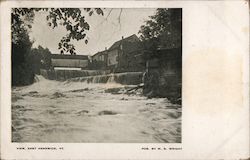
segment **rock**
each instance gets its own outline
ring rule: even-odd
[[[117,112],[106,110],[102,111],[101,111],[97,114],[100,115],[114,115],[119,114]]]
[[[91,89],[87,88],[85,88],[83,89],[72,90],[69,92],[78,92],[89,91]]]
[[[105,93],[118,94],[122,94],[118,92],[122,89],[120,88],[110,88],[108,89],[107,90],[106,88]]]
[[[63,94],[58,92],[55,92],[51,97],[51,99],[54,99],[62,97],[66,97],[67,96]]]

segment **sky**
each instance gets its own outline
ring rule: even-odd
[[[105,47],[109,48],[113,43],[121,39],[122,36],[127,37],[133,34],[139,36],[138,32],[141,25],[143,25],[145,21],[149,19],[149,16],[154,15],[156,9],[123,9],[120,18],[120,24],[119,21],[119,14],[122,9],[112,9],[112,10],[109,16],[107,16],[111,9],[107,8],[109,9],[104,9],[104,16],[96,15],[88,16],[84,11],[86,21],[90,24],[90,31],[86,32],[89,40],[88,44],[84,44],[84,40],[80,41],[71,41],[75,46],[76,50],[76,54],[81,55],[92,55],[100,51],[104,51]],[[57,27],[53,29],[47,25],[46,16],[49,13],[43,12],[37,12],[35,16],[30,33],[30,37],[34,42],[33,46],[34,48],[40,45],[45,48],[47,48],[54,54],[59,54],[60,52],[58,49],[58,44],[63,36],[67,34],[66,29],[62,26]]]

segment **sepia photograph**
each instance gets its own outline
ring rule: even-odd
[[[12,132],[11,137],[11,142],[28,143],[124,143],[182,143],[182,8],[176,8],[11,8],[11,128]]]
[[[1,66],[0,73],[0,112],[1,116],[0,129],[0,159],[10,160],[15,159],[39,160],[54,159],[160,159],[249,159],[249,46],[249,2],[245,0],[229,1],[224,0],[212,1],[208,0],[198,1],[169,0],[165,1],[91,1],[79,0],[75,1],[39,0],[35,1],[25,0],[6,0],[0,2],[1,49],[0,62]]]

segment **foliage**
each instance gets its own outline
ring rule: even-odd
[[[76,54],[75,51],[74,45],[69,42],[72,40],[84,40],[85,44],[89,43],[88,42],[88,38],[86,36],[86,31],[90,29],[90,26],[86,20],[82,13],[83,11],[87,12],[89,16],[91,16],[96,13],[98,15],[104,15],[102,9],[98,8],[86,8],[82,10],[78,8],[14,8],[12,11],[12,22],[17,21],[17,22],[24,20],[25,20],[30,23],[32,23],[34,18],[35,12],[39,12],[42,11],[49,13],[46,17],[47,21],[48,21],[48,25],[54,28],[58,27],[58,25],[61,25],[65,27],[68,32],[66,35],[64,35],[58,45],[58,49],[60,50],[61,54],[68,53],[72,54]],[[16,28],[15,23],[12,23],[12,38],[15,42],[16,36],[16,30],[18,33],[18,28]],[[30,24],[26,24],[26,25],[29,29],[31,26]],[[21,22],[23,26],[26,23],[22,22]]]
[[[11,28],[16,31],[14,33],[12,30],[12,34],[15,34],[15,39],[12,38],[12,57],[11,55],[12,63],[12,85],[27,85],[33,82],[34,75],[29,57],[30,52],[32,44],[32,42],[30,41],[27,29],[23,26],[25,26],[22,21],[18,21],[18,17],[16,20],[14,17],[12,24],[15,24],[14,28]]]
[[[30,58],[32,61],[32,68],[35,74],[40,74],[40,69],[48,69],[46,70],[50,69],[51,63],[51,53],[48,48],[43,48],[43,47],[39,45],[38,48],[33,48],[31,51]]]
[[[139,33],[141,34],[140,38],[144,43],[146,49],[150,50],[154,50],[158,47],[169,48],[173,48],[180,47],[182,44],[182,14],[181,9],[174,9],[158,8],[155,15],[149,17],[150,19],[146,21],[144,25],[141,26]]]
[[[85,32],[90,29],[90,25],[85,21],[85,18],[82,14],[83,11],[87,12],[91,17],[93,14],[104,15],[103,11],[99,8],[90,9],[90,8],[82,9],[84,10],[73,8],[12,8],[11,19],[12,43],[12,86],[21,85],[27,85],[33,83],[34,77],[34,73],[39,74],[40,68],[48,69],[50,65],[50,54],[49,50],[38,46],[38,49],[31,49],[33,42],[29,38],[28,34],[35,16],[35,12],[44,12],[48,13],[46,18],[50,27],[55,28],[59,25],[64,26],[68,32],[61,40],[58,45],[58,47],[61,51],[61,54],[68,53],[75,54],[75,50],[74,46],[69,42],[72,40],[85,40],[86,45],[88,42]]]

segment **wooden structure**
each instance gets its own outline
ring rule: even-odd
[[[53,68],[54,70],[55,68],[58,69],[63,68],[75,70],[73,69],[83,69],[87,68],[89,63],[88,56],[84,55],[66,55],[52,54],[51,57],[51,65]]]
[[[107,68],[110,69],[115,70],[119,72],[132,71],[141,71],[143,70],[145,66],[145,62],[143,60],[143,47],[142,47],[140,39],[134,34],[130,36],[125,38],[122,37],[122,39],[116,42],[108,49],[107,56]]]
[[[107,54],[108,52],[106,48],[104,51],[98,52],[92,56],[92,68],[95,69],[106,69],[107,65]]]

